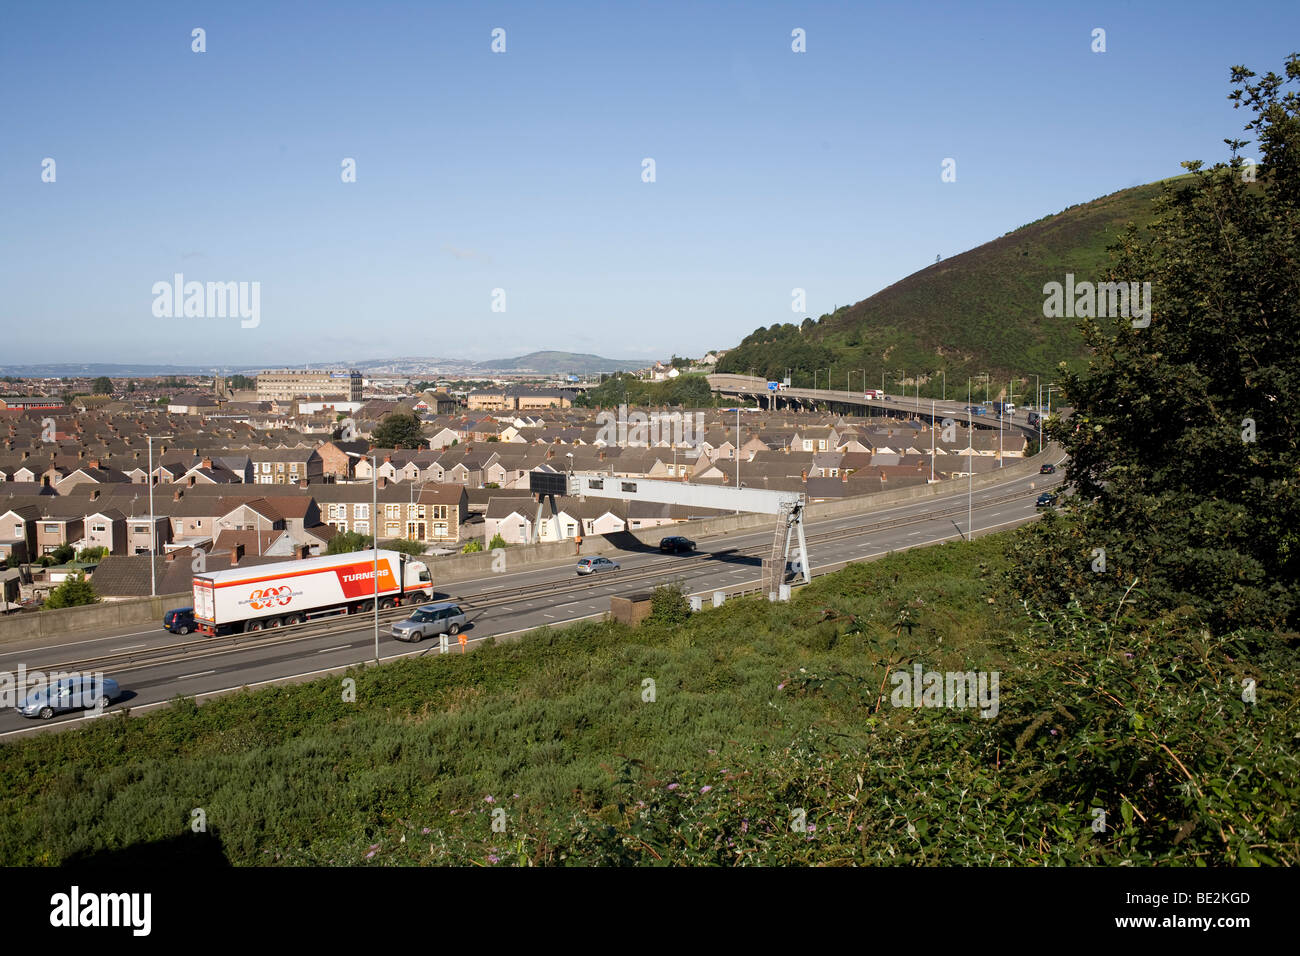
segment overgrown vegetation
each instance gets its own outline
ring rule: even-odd
[[[339,678],[227,696],[196,707],[189,701],[141,718],[108,717],[81,731],[16,740],[0,748],[0,863],[19,864],[145,858],[152,847],[186,847],[193,808],[202,808],[220,854],[237,864],[699,864],[1059,864],[1300,862],[1295,814],[1300,788],[1292,742],[1298,672],[1293,651],[1230,634],[1207,635],[1175,618],[1145,623],[1125,614],[1106,626],[1074,607],[1031,615],[1006,597],[1007,534],[898,555],[819,579],[787,605],[744,599],[673,622],[587,623],[460,655],[434,655],[356,672],[356,703],[345,701]],[[935,670],[1000,672],[1000,709],[994,720],[972,710],[893,707],[889,675],[916,665]],[[1242,700],[1245,679],[1257,681],[1254,703]]]

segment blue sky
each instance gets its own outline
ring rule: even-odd
[[[1079,201],[1179,172],[1182,159],[1220,160],[1247,118],[1226,101],[1230,65],[1277,71],[1300,39],[1300,3],[1264,2],[1237,11],[1220,3],[826,4],[822,3],[229,3],[57,3],[8,5],[0,38],[0,364],[78,362],[273,365],[410,355],[492,359],[550,347],[620,357],[666,357],[733,345],[752,329],[853,303],[923,267]],[[229,318],[155,318],[152,286],[181,272],[187,281],[260,282],[258,327]],[[807,289],[806,313],[791,312],[792,288]],[[792,53],[792,29],[806,30],[807,53]],[[956,159],[956,183],[940,182],[941,162]],[[1091,32],[1106,29],[1106,53],[1091,52]],[[341,162],[356,159],[356,183],[341,182]],[[506,30],[506,53],[492,53],[492,29]],[[206,53],[191,51],[194,27],[206,30]],[[56,182],[41,182],[44,158],[56,160]],[[654,158],[656,182],[642,182],[642,159]],[[492,312],[493,289],[505,289],[506,312]]]

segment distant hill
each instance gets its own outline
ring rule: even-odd
[[[515,372],[531,371],[543,374],[594,374],[602,372],[633,371],[651,364],[651,360],[624,360],[608,359],[592,354],[557,351],[538,351],[514,358],[508,358],[476,363],[476,367],[484,371]]]
[[[1130,221],[1145,229],[1153,217],[1152,200],[1162,192],[1159,182],[1126,189],[1043,218],[969,251],[926,267],[864,300],[815,321],[756,330],[721,359],[718,370],[745,374],[752,368],[767,378],[783,376],[787,367],[803,370],[793,376],[794,384],[812,384],[813,368],[831,369],[830,380],[842,388],[849,370],[866,370],[866,387],[879,387],[883,369],[890,391],[896,391],[898,370],[904,370],[910,384],[919,371],[923,378],[922,395],[939,394],[941,369],[946,370],[949,397],[970,378],[988,371],[996,389],[1012,375],[1051,375],[1059,362],[1081,363],[1086,355],[1074,318],[1044,318],[1044,283],[1063,282],[1068,271],[1079,281],[1102,279],[1111,261],[1107,250]],[[863,376],[854,373],[855,388]]]

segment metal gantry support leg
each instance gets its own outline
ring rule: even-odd
[[[802,559],[803,575],[805,583],[811,583],[810,561],[805,536],[803,520],[803,507],[797,507],[791,517],[796,531],[799,548]]]

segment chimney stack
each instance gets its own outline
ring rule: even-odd
[[[204,457],[201,462],[201,467],[204,469],[211,470],[213,467],[213,463],[211,457]]]
[[[243,544],[237,544],[230,549],[230,563],[232,567],[238,564],[244,555],[245,551],[245,548]]]
[[[101,463],[99,459],[91,459],[88,464],[88,467],[95,469],[101,469]]]
[[[178,501],[182,499],[183,493],[183,489],[178,489],[174,491],[173,500]]]
[[[808,477],[808,473],[806,469],[801,472],[801,481],[806,484]]]

